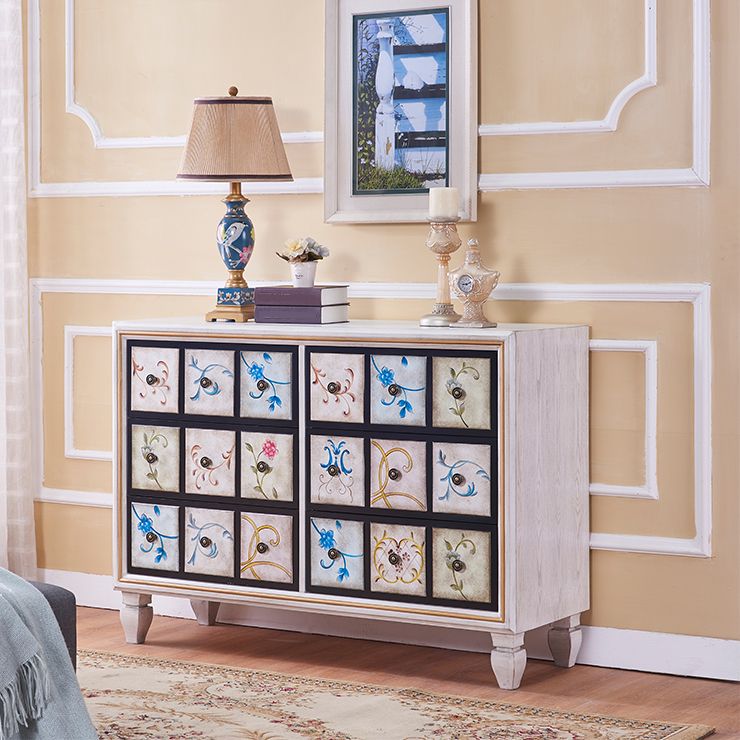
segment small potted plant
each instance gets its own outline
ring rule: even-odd
[[[290,263],[292,274],[292,282],[294,287],[312,287],[315,281],[316,267],[318,261],[329,255],[329,249],[321,245],[310,236],[298,239],[291,239],[285,242],[284,249],[276,254],[282,259]]]

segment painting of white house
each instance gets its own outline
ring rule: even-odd
[[[448,11],[444,9],[392,14],[354,15],[354,128],[355,160],[353,164],[353,191],[355,195],[387,193],[417,193],[448,184],[448,94]]]

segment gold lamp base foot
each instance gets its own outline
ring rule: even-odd
[[[206,321],[212,322],[215,321],[228,321],[242,323],[249,321],[250,319],[254,319],[255,309],[254,304],[242,306],[218,306],[206,314]]]

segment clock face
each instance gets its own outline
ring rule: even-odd
[[[457,286],[461,293],[468,295],[473,289],[473,278],[467,274],[462,274],[457,280]]]

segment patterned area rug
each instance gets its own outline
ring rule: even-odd
[[[90,713],[102,738],[155,738],[159,740],[187,738],[266,740],[316,738],[323,740],[418,740],[433,738],[479,740],[698,740],[714,732],[709,727],[628,720],[555,711],[371,685],[324,680],[214,665],[147,658],[80,650],[78,675]]]

